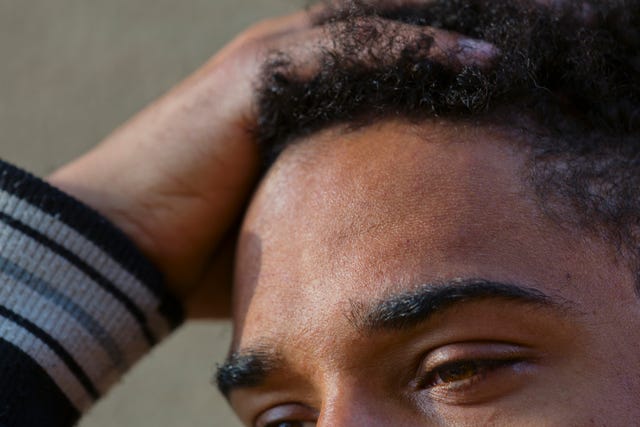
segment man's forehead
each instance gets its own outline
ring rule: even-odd
[[[491,129],[444,121],[431,120],[418,125],[405,122],[386,122],[353,131],[335,128],[311,136],[289,147],[265,178],[252,203],[245,229],[272,220],[269,226],[282,223],[291,230],[298,226],[307,230],[318,221],[324,221],[325,237],[331,232],[348,235],[350,231],[358,233],[404,215],[417,215],[420,210],[436,214],[453,206],[462,214],[464,208],[472,208],[477,198],[500,199],[525,190],[519,175],[525,160],[523,154],[514,149],[515,144],[506,137]],[[312,237],[316,239],[321,235],[314,233]]]
[[[445,275],[437,269],[440,261],[465,258],[487,244],[503,244],[496,241],[497,230],[506,226],[525,232],[535,214],[535,204],[523,195],[522,181],[519,174],[523,159],[493,133],[435,122],[430,126],[417,127],[401,123],[390,123],[348,133],[327,132],[312,140],[299,143],[286,152],[263,182],[252,203],[242,230],[238,258],[236,293],[236,313],[247,312],[252,302],[279,308],[271,314],[282,318],[298,316],[300,307],[324,304],[326,308],[330,300],[342,311],[353,295],[366,289],[371,298],[382,296],[387,288],[396,290]],[[424,277],[425,264],[429,265],[429,277]]]

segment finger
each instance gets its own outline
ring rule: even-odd
[[[488,66],[499,54],[498,48],[486,41],[467,37],[455,32],[432,28],[431,32],[434,42],[432,49],[432,57],[438,60],[453,63],[464,66],[476,65],[482,67]]]
[[[232,57],[239,52],[254,49],[260,50],[269,40],[275,39],[300,32],[312,28],[314,20],[312,16],[320,10],[317,6],[309,9],[300,11],[280,17],[267,19],[257,23],[236,37],[233,41],[229,43],[202,68],[205,73],[217,63],[225,61],[228,57]]]
[[[321,61],[326,58],[326,53],[344,54],[344,60],[376,63],[380,65],[391,64],[408,48],[424,49],[425,57],[455,67],[469,65],[488,66],[500,51],[490,43],[481,40],[469,38],[458,33],[431,27],[418,26],[376,17],[365,17],[347,22],[336,22],[274,39],[264,48],[271,52],[271,59],[275,62],[284,55],[297,72],[307,76],[322,66]]]

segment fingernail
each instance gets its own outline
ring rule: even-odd
[[[484,62],[492,59],[499,54],[499,49],[492,44],[488,42],[476,39],[463,38],[458,41],[458,46],[459,50],[457,54],[459,60],[463,62]]]

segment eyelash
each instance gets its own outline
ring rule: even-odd
[[[419,380],[419,387],[422,389],[434,390],[438,388],[444,388],[451,392],[462,392],[472,387],[496,371],[514,365],[523,361],[521,358],[510,358],[508,359],[479,359],[461,360],[443,363],[430,369],[422,375]],[[472,369],[473,373],[468,372],[456,373],[455,370]],[[447,379],[443,377],[457,376],[456,375],[464,377],[460,379]],[[470,375],[465,377],[467,373]]]

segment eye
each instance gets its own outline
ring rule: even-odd
[[[518,387],[524,385],[531,374],[534,358],[530,349],[521,346],[501,343],[461,343],[444,346],[433,351],[426,356],[421,365],[416,384],[418,391],[427,391],[430,398],[443,401],[450,404],[469,404],[482,402],[497,398],[513,391]]]
[[[267,410],[260,414],[254,423],[256,427],[316,427],[317,412],[304,405],[292,403],[290,404],[280,405]]]
[[[425,380],[423,383],[425,387],[435,387],[439,386],[458,387],[462,387],[481,380],[493,371],[519,362],[519,360],[468,360],[452,362],[433,369],[425,375]]]

